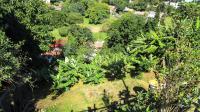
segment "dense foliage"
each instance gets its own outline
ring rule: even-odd
[[[17,95],[16,90],[26,84],[31,85],[32,90],[46,84],[50,86],[47,91],[54,90],[57,92],[63,92],[73,87],[76,83],[81,82],[84,84],[96,84],[116,80],[122,80],[124,83],[124,78],[133,78],[141,76],[141,73],[146,72],[155,73],[155,79],[159,86],[143,91],[136,91],[133,96],[129,95],[128,86],[125,95],[127,98],[121,106],[121,104],[114,107],[105,105],[111,111],[127,112],[128,111],[133,112],[170,111],[175,112],[188,110],[192,107],[197,108],[199,104],[192,105],[198,100],[200,92],[199,88],[200,72],[200,54],[199,50],[200,46],[200,10],[199,12],[200,5],[196,3],[180,3],[179,7],[176,9],[158,0],[154,0],[134,1],[130,4],[128,0],[66,0],[57,4],[63,5],[62,10],[56,10],[52,9],[41,0],[0,0],[0,86],[2,94],[8,93],[6,100],[9,102],[8,107],[8,111],[25,111],[29,110],[27,105],[22,103],[20,98],[14,99]],[[135,10],[142,11],[155,10],[156,14],[155,18],[149,18],[145,15],[141,16],[128,12],[122,12],[126,6]],[[113,5],[117,8],[115,13],[109,16],[109,5]],[[30,94],[31,104],[35,96]],[[102,33],[106,35],[109,34],[105,38],[101,37]],[[0,99],[0,108],[3,102]],[[54,33],[55,39],[50,35]],[[99,39],[93,38],[98,35]],[[51,4],[53,8],[55,4]]]
[[[130,0],[110,0],[109,4],[110,3],[112,5],[116,6],[117,10],[117,12],[123,11],[127,5],[129,1]]]
[[[124,46],[128,44],[130,41],[135,40],[140,33],[143,29],[145,24],[145,19],[141,16],[133,15],[132,13],[128,13],[124,15],[120,18],[120,19],[114,22],[111,26],[110,30],[108,32],[109,37],[110,37],[108,41],[108,44],[110,47],[120,45]]]
[[[101,3],[95,3],[94,5],[90,6],[89,7],[86,13],[86,17],[90,18],[89,19],[89,22],[95,24],[103,23],[102,22],[103,20],[109,17],[109,8],[107,4]]]
[[[69,35],[70,35],[75,38],[76,38],[77,42],[77,46],[79,43],[79,45],[83,45],[87,43],[85,42],[92,41],[93,40],[93,36],[91,31],[87,28],[81,27],[77,25],[72,25],[68,30]]]
[[[10,63],[10,67],[12,64],[12,69],[8,66],[6,71],[2,74],[0,75],[7,74],[11,76],[4,76],[9,77],[11,81],[13,77],[14,76],[21,75],[22,78],[26,78],[26,77],[22,75],[25,75],[30,78],[32,73],[28,70],[24,68],[31,63],[32,66],[29,68],[33,68],[39,64],[40,64],[40,62],[37,58],[37,57],[41,51],[42,50],[47,50],[49,49],[47,45],[53,39],[49,36],[49,32],[52,28],[52,26],[49,26],[50,21],[46,17],[45,15],[49,12],[48,8],[44,3],[44,2],[36,0],[28,1],[22,1],[24,0],[16,1],[12,1],[1,0],[0,3],[1,16],[0,19],[0,26],[5,33],[1,33],[1,40],[2,44],[0,45],[6,45],[8,46],[1,47],[2,51],[3,52],[1,53],[6,52],[2,55],[6,54],[1,58],[5,58],[4,60],[6,60],[6,56],[9,61],[5,62]],[[25,66],[24,66],[22,72],[18,73],[15,72],[11,74],[9,72],[18,70],[21,66],[22,65],[27,65]],[[30,60],[27,60],[21,64],[21,60],[25,60],[25,56],[26,57]],[[20,82],[19,78],[16,82]],[[38,64],[33,62],[38,61]],[[5,73],[7,71],[9,73]]]
[[[13,81],[13,77],[15,76],[16,78],[16,74],[19,74],[19,71],[21,67],[21,64],[23,64],[21,59],[23,59],[18,55],[19,53],[19,49],[20,45],[14,44],[12,44],[10,40],[6,37],[5,38],[5,34],[1,31],[0,32],[0,44],[1,48],[0,50],[1,54],[0,59],[0,84],[3,84],[1,83],[4,82],[8,82],[8,83]],[[2,86],[0,85],[0,86],[1,88]]]
[[[84,55],[79,54],[78,57],[77,56],[75,61],[75,57],[70,57],[65,59],[65,61],[59,61],[58,72],[55,76],[54,74],[52,75],[54,82],[54,89],[57,90],[67,89],[67,90],[76,83],[81,80],[85,83],[88,84],[88,83],[92,84],[96,84],[100,83],[102,79],[104,76],[104,71],[101,67],[94,63],[89,64],[85,63],[84,59]]]
[[[130,2],[129,7],[137,11],[143,11],[147,9],[147,6],[148,4],[144,2],[141,2],[137,3],[131,3]]]
[[[49,23],[51,26],[58,27],[67,26],[71,24],[79,23],[83,23],[83,18],[80,13],[75,13],[73,12],[67,13],[63,11],[52,11],[50,12],[44,16],[48,16],[46,17],[50,19],[47,21],[51,22]]]
[[[194,41],[191,41],[195,38],[196,41],[199,41],[199,33],[197,33],[199,30],[199,18],[193,19],[183,19],[173,15],[173,18],[166,17],[163,21],[164,26],[160,26],[159,29],[163,34],[168,36],[167,40],[160,42],[156,39],[159,45],[158,50],[163,46],[165,51],[161,53],[164,57],[164,63],[161,64],[163,66],[157,65],[157,70],[158,80],[162,89],[158,89],[156,92],[148,93],[150,92],[144,93],[139,93],[133,98],[141,98],[136,101],[130,104],[121,107],[117,110],[124,111],[167,111],[169,110],[173,112],[182,111],[186,111],[191,108],[192,102],[197,102],[199,95],[199,72],[200,74],[199,67],[199,61],[197,61],[199,58],[199,45],[193,44]],[[136,106],[138,100],[142,100],[140,104]],[[157,54],[158,52],[153,51]],[[189,17],[194,18],[194,16]],[[170,40],[172,42],[169,44]],[[161,55],[153,54],[159,56]]]
[[[62,9],[62,11],[64,11],[65,13],[74,12],[82,14],[80,15],[85,15],[85,13],[89,7],[90,6],[91,6],[97,1],[95,0],[66,0],[64,3],[64,5]]]

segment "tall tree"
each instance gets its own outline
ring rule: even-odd
[[[1,51],[0,58],[0,86],[1,88],[1,84],[6,83],[11,83],[13,81],[13,77],[18,75],[15,74],[18,74],[22,64],[23,64],[22,62],[22,58],[19,54],[19,49],[20,45],[14,44],[5,36],[4,32],[0,31],[0,53]]]
[[[123,15],[120,19],[114,22],[111,26],[110,30],[108,32],[109,37],[110,37],[108,41],[109,46],[115,46],[121,44],[123,46],[127,45],[129,42],[137,38],[137,37],[143,29],[145,24],[145,19],[141,16],[133,15],[132,13],[128,13],[128,14]]]
[[[109,17],[109,8],[107,4],[103,3],[95,3],[94,5],[89,7],[86,13],[86,15],[89,19],[89,22],[95,24],[103,23],[102,22],[103,20]]]

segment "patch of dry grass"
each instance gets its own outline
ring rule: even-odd
[[[142,75],[142,79],[136,79],[129,77],[124,78],[124,82],[126,83],[124,84],[122,80],[110,81],[105,81],[105,82],[98,85],[83,85],[82,82],[80,82],[76,85],[70,89],[70,91],[64,93],[58,97],[54,100],[51,99],[52,95],[50,95],[46,98],[41,100],[37,103],[37,108],[42,109],[47,108],[52,106],[56,106],[57,110],[61,112],[68,111],[72,111],[70,110],[77,111],[85,110],[89,107],[93,107],[94,103],[97,108],[105,106],[103,101],[102,100],[103,94],[105,90],[109,95],[110,99],[113,101],[117,101],[120,99],[119,96],[119,92],[123,90],[125,90],[125,86],[126,85],[128,88],[130,92],[130,94],[134,95],[135,93],[133,89],[135,87],[141,87],[147,90],[149,85],[148,82],[150,80],[154,79],[155,77],[153,73],[146,73]]]

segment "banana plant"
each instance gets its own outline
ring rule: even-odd
[[[197,32],[200,28],[200,17],[197,17],[196,22],[196,30]]]
[[[145,35],[141,35],[141,37],[139,37],[135,40],[132,41],[131,44],[128,45],[127,48],[126,48],[129,54],[136,55],[139,53],[142,53],[144,49],[149,45],[146,44],[146,40],[148,40],[143,36]]]
[[[167,31],[171,31],[170,32],[174,30],[175,26],[175,25],[174,21],[172,17],[169,16],[165,18],[164,21],[164,27]]]
[[[175,38],[172,36],[166,36],[163,34],[162,33],[162,32],[155,33],[157,32],[154,31],[150,31],[149,36],[149,38],[151,42],[148,44],[153,45],[154,45],[160,48],[168,47],[166,46],[171,42],[175,41]]]
[[[95,64],[91,63],[92,64],[82,64],[81,63],[79,72],[82,76],[82,79],[84,83],[87,83],[96,84],[100,83],[102,78],[104,77],[104,73],[105,71],[99,66]]]
[[[74,59],[70,59],[68,63],[64,63],[66,62],[60,60],[59,63],[58,69],[58,73],[56,75],[52,75],[53,83],[53,89],[57,90],[64,89],[68,90],[70,86],[71,87],[72,86],[79,81],[80,77],[80,75],[78,71],[79,69],[79,67],[77,63]]]
[[[162,41],[163,37],[162,36],[158,36],[156,32],[152,31],[150,31],[150,37],[152,40],[150,44],[153,45],[157,43],[159,44],[157,45],[161,48],[165,47],[166,46]]]

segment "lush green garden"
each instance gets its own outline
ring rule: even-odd
[[[136,0],[130,3],[129,0],[67,0],[55,2],[48,5],[41,0],[22,0],[14,1],[0,0],[0,83],[0,111],[22,112],[41,111],[49,112],[80,111],[87,111],[91,112],[96,111],[121,112],[145,112],[160,111],[164,112],[193,111],[199,109],[200,79],[200,18],[199,3],[180,3],[178,9],[163,2],[165,1],[153,0]],[[66,41],[60,45],[60,42],[55,48],[54,41]],[[62,52],[58,55],[52,55],[50,54],[57,51]],[[54,6],[61,6],[61,10],[56,10]],[[153,18],[150,12],[155,12]],[[128,9],[131,11],[124,11]]]

